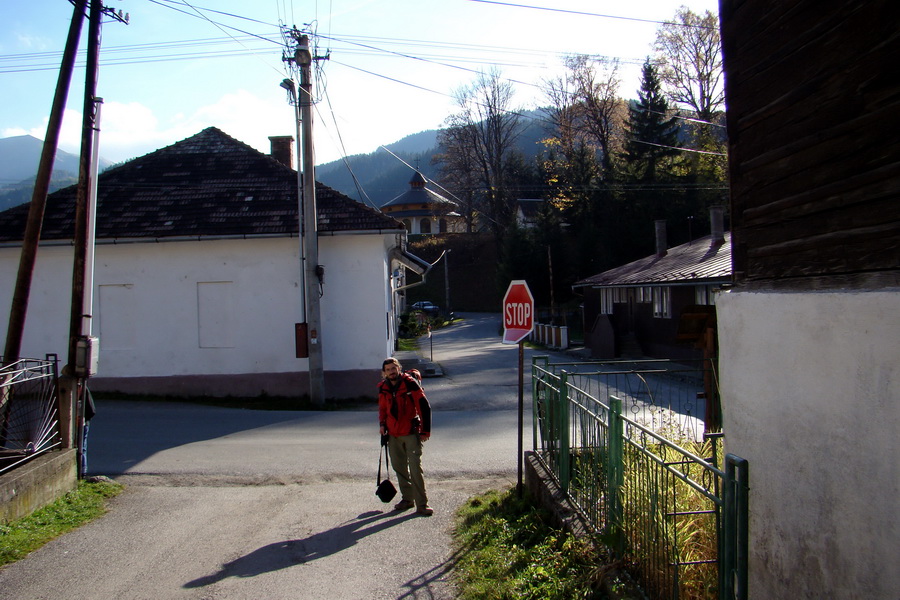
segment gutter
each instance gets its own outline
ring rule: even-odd
[[[260,234],[233,234],[149,237],[113,238],[100,238],[95,241],[96,245],[115,245],[126,244],[207,241],[286,238],[290,239],[299,238],[294,232],[286,234],[282,233]],[[366,230],[318,231],[318,237],[349,235],[374,235],[397,234],[406,230],[388,229]],[[63,246],[73,246],[74,242],[70,239],[47,239],[40,241],[40,246],[48,247]],[[0,242],[0,248],[21,248],[22,240],[14,241]]]
[[[421,276],[421,281],[398,287],[393,291],[397,292],[421,285],[425,283],[427,274],[430,270],[440,259],[433,264],[426,261],[418,257],[399,247],[395,246],[389,252],[389,257],[391,261],[396,261]]]

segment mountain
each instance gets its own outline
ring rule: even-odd
[[[389,152],[382,147],[372,153],[349,156],[344,159],[316,166],[316,179],[332,188],[369,205],[378,208],[409,189],[409,182],[416,167],[428,180],[437,180],[439,176],[439,165],[434,164],[433,157],[441,152],[437,141],[439,130],[427,130],[406,137],[386,146]],[[518,149],[530,162],[544,149],[539,142],[545,137],[545,125],[538,110],[526,113],[525,126],[518,140]]]
[[[32,136],[25,135],[0,139],[0,211],[30,201],[44,142]],[[50,192],[78,182],[79,157],[57,148],[50,187]],[[109,166],[110,162],[100,159],[100,170]]]

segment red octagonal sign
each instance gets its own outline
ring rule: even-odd
[[[510,284],[504,297],[502,310],[504,329],[503,344],[517,344],[532,332],[534,325],[534,300],[527,283],[523,280],[513,280]]]

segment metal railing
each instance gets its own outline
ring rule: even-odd
[[[535,357],[532,368],[534,451],[603,542],[652,599],[680,600],[698,598],[746,599],[747,513],[747,462],[731,454],[724,457],[724,471],[719,464],[721,433],[696,436],[702,425],[688,400],[702,388],[703,375],[689,377],[682,366],[671,365],[675,372],[664,373],[663,363],[655,361],[649,369],[624,371],[621,364],[550,364],[545,357]],[[667,407],[653,404],[666,386]]]
[[[0,358],[0,413],[0,473],[3,473],[61,445],[59,421],[58,362],[56,355],[48,355],[45,360],[33,359],[20,359],[7,365]]]

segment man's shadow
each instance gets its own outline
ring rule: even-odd
[[[400,514],[391,512],[370,511],[343,525],[315,534],[303,539],[278,542],[267,545],[222,566],[216,573],[199,578],[184,584],[183,588],[197,588],[213,584],[229,577],[247,578],[305,563],[340,552],[355,545],[360,539],[415,517],[416,512]]]

